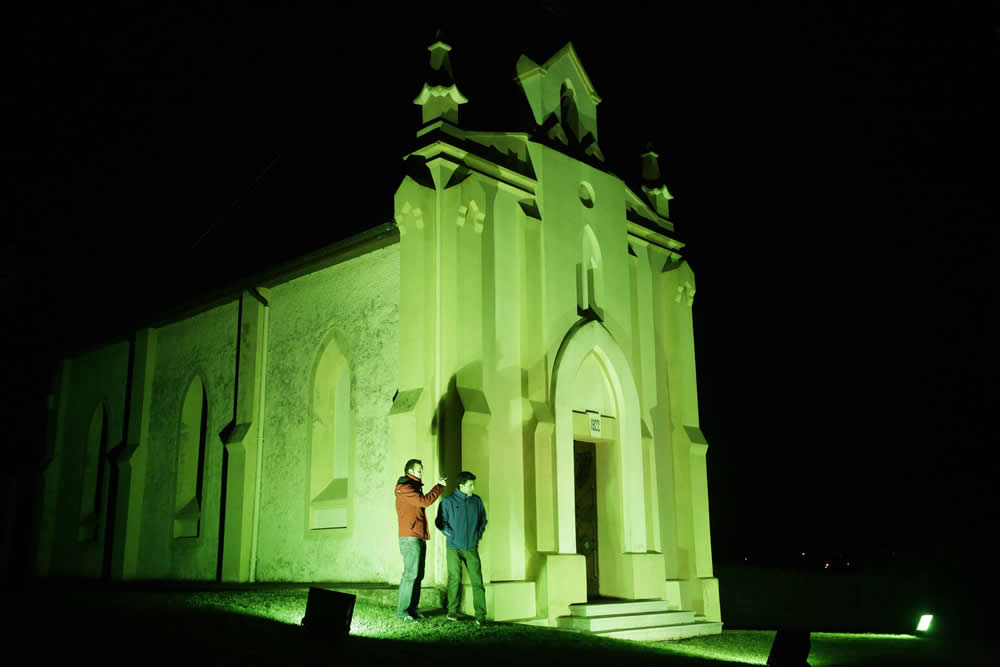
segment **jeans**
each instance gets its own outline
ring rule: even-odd
[[[459,601],[458,597],[459,587],[461,583],[461,563],[464,563],[472,586],[474,610],[476,619],[485,621],[486,615],[486,600],[480,558],[477,549],[467,550],[448,548],[447,553],[448,582],[447,589],[447,603],[449,615],[457,615]]]
[[[403,557],[404,567],[399,588],[396,616],[402,618],[415,613],[419,604],[421,584],[423,578],[426,553],[426,541],[417,537],[399,537],[399,543],[400,551]]]

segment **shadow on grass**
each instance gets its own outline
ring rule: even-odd
[[[3,634],[12,638],[13,655],[25,655],[31,662],[76,664],[83,660],[101,665],[132,665],[144,663],[187,665],[322,665],[357,664],[363,667],[402,663],[473,662],[476,666],[511,665],[526,667],[535,665],[682,666],[762,664],[774,633],[731,631],[719,636],[655,644],[625,642],[550,629],[500,623],[478,628],[470,622],[457,624],[445,620],[440,612],[430,612],[426,621],[412,624],[391,620],[391,609],[376,613],[362,609],[365,631],[339,641],[309,634],[294,621],[304,609],[304,592],[252,596],[223,593],[209,595],[165,593],[143,594],[91,590],[71,592],[40,590],[32,595],[10,596]],[[951,642],[815,634],[809,663],[814,667],[984,664],[985,646],[961,647]],[[258,614],[283,612],[287,623],[254,614],[254,603]],[[274,609],[260,609],[270,599]]]
[[[46,664],[77,664],[83,659],[105,666],[145,663],[188,665],[314,665],[347,664],[372,665],[469,660],[479,666],[506,665],[606,664],[633,665],[721,665],[734,663],[670,655],[646,645],[587,638],[588,642],[579,642],[575,634],[516,625],[518,641],[511,641],[511,625],[496,623],[480,629],[466,622],[458,630],[433,616],[418,624],[402,628],[406,639],[351,636],[341,642],[309,634],[300,626],[218,608],[191,608],[133,596],[102,596],[90,594],[61,596],[39,595],[11,601],[16,612],[5,620],[4,634],[13,638],[13,655],[21,654]],[[449,639],[440,639],[434,628],[448,627]]]

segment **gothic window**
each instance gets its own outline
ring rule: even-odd
[[[566,136],[574,138],[570,141],[580,139],[580,126],[579,115],[576,103],[574,91],[568,80],[562,84],[560,92],[560,118]]]
[[[352,442],[351,395],[350,365],[335,342],[331,340],[322,353],[314,375],[312,403],[312,430],[309,463],[309,528],[315,530],[347,527],[349,504],[349,454]]]
[[[601,254],[599,244],[589,224],[583,227],[582,239],[581,260],[577,267],[578,312],[582,316],[594,318],[604,321],[604,291]]]
[[[198,537],[199,533],[202,498],[207,428],[207,399],[203,383],[199,377],[195,377],[189,386],[183,401],[177,449],[177,470],[173,534],[174,538],[187,537]]]
[[[80,541],[96,541],[98,537],[99,518],[102,512],[102,493],[105,475],[105,458],[107,446],[107,422],[104,405],[100,403],[94,411],[89,425],[82,469],[82,480],[80,510],[80,524],[78,536]]]

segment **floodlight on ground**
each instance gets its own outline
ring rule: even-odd
[[[810,631],[778,629],[766,663],[767,667],[808,667],[807,659],[811,648]]]
[[[926,632],[930,629],[933,618],[933,615],[925,614],[921,616],[916,629],[918,633],[919,632]]]
[[[313,587],[309,588],[306,611],[301,623],[310,634],[331,639],[340,639],[349,635],[356,598],[353,594]]]

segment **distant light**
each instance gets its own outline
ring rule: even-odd
[[[850,566],[850,562],[847,562],[846,565],[849,566]]]
[[[804,552],[803,551],[801,555],[804,556],[807,554]]]
[[[828,569],[830,566],[829,562],[828,564],[827,562],[824,567],[824,569]]]
[[[927,614],[921,616],[920,620],[917,627],[917,631],[921,632],[925,632],[930,628],[933,617],[932,615]]]

